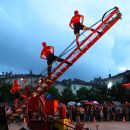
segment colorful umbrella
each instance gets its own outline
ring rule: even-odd
[[[96,101],[91,101],[91,104],[99,105],[97,104],[100,104]]]

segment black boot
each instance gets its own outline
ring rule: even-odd
[[[72,65],[72,62],[68,61],[65,62],[70,66]]]

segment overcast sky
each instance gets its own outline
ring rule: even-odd
[[[50,45],[55,46],[55,54],[58,55],[73,41],[75,37],[72,30],[68,25],[71,18],[75,9],[79,10],[79,12],[85,16],[84,25],[90,26],[99,20],[105,12],[114,7],[118,6],[122,14],[122,20],[118,21],[98,42],[77,61],[60,79],[67,78],[65,79],[73,78],[77,78],[88,81],[92,80],[95,77],[99,77],[106,78],[110,72],[113,75],[115,75],[126,70],[126,69],[130,69],[130,12],[130,0],[90,0],[92,1],[86,0],[10,0],[0,0],[0,75],[4,70],[4,72],[23,73],[28,73],[30,69],[35,73],[39,73],[46,68],[46,61],[40,59],[40,53],[42,49],[41,42],[46,41]]]

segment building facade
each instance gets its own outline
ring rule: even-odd
[[[109,87],[113,85],[124,83],[130,83],[130,70],[128,70],[126,71],[113,76],[112,77],[110,73],[109,76],[106,78],[102,79],[101,77],[93,79],[95,80],[91,82],[93,82],[93,83],[101,85],[105,85]]]
[[[130,70],[128,70],[122,73],[120,73],[114,76],[109,75],[108,78],[106,78],[102,79],[101,77],[97,78],[94,78],[94,80],[90,82],[88,82],[78,79],[72,79],[74,80],[70,79],[66,80],[58,81],[55,82],[54,87],[58,89],[58,90],[61,95],[63,91],[66,87],[70,87],[73,93],[76,94],[76,93],[80,88],[84,87],[89,90],[93,88],[94,84],[103,85],[107,85],[109,87],[113,86],[111,85],[116,85],[118,83],[130,83]],[[12,84],[15,79],[17,79],[19,82],[21,86],[21,87],[28,86],[32,86],[36,87],[39,83],[39,79],[43,76],[34,74],[31,73],[29,74],[14,74],[14,76],[11,72],[9,73],[2,73],[2,75],[0,75],[0,85],[4,83],[7,83]]]
[[[31,86],[35,87],[39,84],[39,80],[42,76],[41,75],[29,74],[17,74],[13,75],[12,73],[6,73],[1,75],[0,76],[0,84],[7,83],[12,84],[15,79],[17,79],[18,80],[21,87],[24,88],[26,86]],[[58,89],[59,94],[62,95],[62,93],[66,87],[70,87],[70,88],[72,91],[72,93],[76,94],[76,93],[80,88],[84,87],[89,90],[90,89],[92,88],[92,84],[85,81],[83,81],[79,79],[69,79],[67,80],[57,81],[54,83],[54,87],[57,89]]]

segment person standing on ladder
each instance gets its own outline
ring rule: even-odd
[[[70,28],[72,28],[74,31],[75,36],[76,34],[76,41],[78,49],[81,51],[80,46],[79,48],[79,43],[78,39],[80,35],[80,30],[85,30],[96,31],[94,29],[87,27],[84,25],[83,24],[84,20],[84,16],[78,13],[80,12],[77,10],[75,10],[74,13],[74,15],[71,19],[69,24]],[[97,31],[98,34],[100,34],[102,33]]]
[[[43,42],[42,44],[43,48],[41,52],[40,57],[42,59],[46,59],[47,60],[48,70],[48,76],[51,72],[52,67],[52,63],[55,61],[62,62],[65,60],[61,58],[54,55],[54,47],[52,46],[48,46],[47,47],[46,42]],[[70,66],[73,64],[69,61],[65,61],[65,63],[66,63]]]

